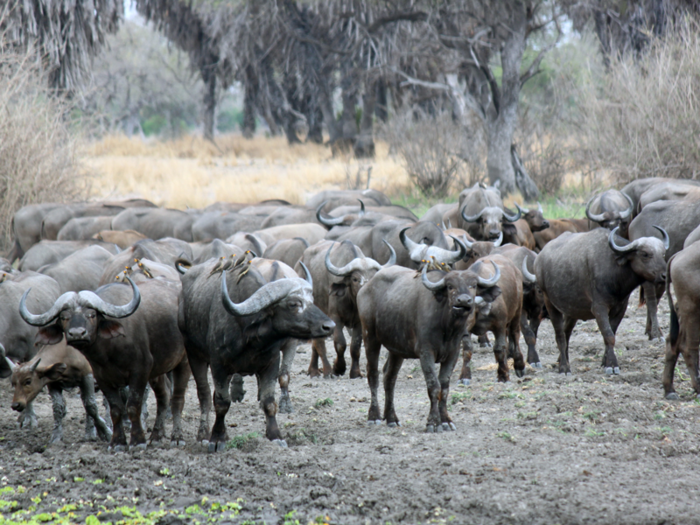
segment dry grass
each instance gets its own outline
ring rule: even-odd
[[[388,154],[388,145],[377,143],[377,157],[374,161],[333,158],[329,148],[313,144],[289,146],[284,138],[255,137],[249,140],[239,135],[227,135],[216,138],[218,147],[198,137],[189,136],[167,141],[146,140],[114,134],[88,146],[85,162],[95,174],[92,184],[93,198],[141,197],[151,199],[158,205],[179,208],[201,208],[216,201],[253,202],[273,198],[281,198],[297,204],[303,203],[308,196],[323,189],[344,188],[349,177],[353,179],[359,168],[372,166],[371,187],[392,194],[405,190],[410,184],[398,161]]]

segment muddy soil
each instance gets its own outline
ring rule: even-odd
[[[194,441],[199,412],[193,382],[188,389],[184,420],[189,444],[183,449],[151,447],[144,451],[109,454],[106,444],[82,442],[82,410],[77,393],[69,394],[64,443],[46,448],[53,422],[48,394],[41,394],[37,402],[38,429],[31,431],[18,429],[8,381],[0,383],[0,485],[1,512],[24,510],[24,519],[43,511],[59,518],[72,509],[71,522],[83,522],[91,513],[104,522],[127,519],[119,509],[130,505],[143,515],[161,509],[177,510],[181,516],[167,515],[160,522],[207,521],[197,511],[214,503],[236,503],[234,512],[213,518],[236,523],[296,524],[317,523],[359,524],[372,523],[567,523],[698,523],[700,405],[692,394],[684,364],[679,367],[677,388],[682,401],[666,402],[662,394],[663,342],[649,342],[644,334],[645,308],[637,309],[635,293],[618,333],[616,349],[623,373],[618,377],[605,376],[600,367],[602,340],[593,321],[579,323],[572,338],[572,377],[560,376],[553,368],[557,355],[551,324],[543,322],[539,346],[544,370],[527,369],[527,375],[508,384],[497,384],[494,360],[489,348],[476,349],[471,386],[458,386],[455,371],[449,409],[458,431],[429,434],[424,433],[428,404],[424,380],[417,362],[406,361],[397,383],[397,412],[402,421],[402,428],[368,427],[366,421],[370,395],[366,379],[311,379],[305,374],[311,350],[307,344],[299,348],[291,385],[295,413],[278,417],[289,446],[286,450],[264,440],[264,419],[256,401],[256,381],[246,377],[246,400],[232,406],[227,419],[231,449],[211,455]],[[663,331],[667,331],[668,311],[663,303],[659,314]],[[149,423],[156,411],[152,398]]]

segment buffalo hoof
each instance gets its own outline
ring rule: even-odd
[[[434,433],[436,432],[436,428],[435,425],[429,424],[426,427],[426,432],[429,433]]]
[[[378,426],[382,424],[382,421],[378,419],[379,420],[368,420],[368,425],[371,426]]]
[[[209,453],[222,452],[225,450],[225,446],[226,446],[225,442],[221,441],[222,442],[209,442],[208,445],[208,449]]]
[[[524,369],[520,370],[521,369],[515,369],[515,374],[516,372],[517,377],[521,378],[525,376],[525,371]]]
[[[530,366],[535,369],[542,369],[543,367],[541,362],[536,362],[534,363],[530,363]]]
[[[186,442],[183,440],[172,440],[170,443],[170,447],[173,448],[179,447],[181,448],[186,446]]]
[[[319,377],[323,374],[317,369],[309,369],[308,371],[308,375],[312,378]]]
[[[62,433],[57,433],[53,434],[51,439],[49,443],[49,445],[60,443],[62,441],[62,437],[63,437]]]
[[[289,396],[287,395],[285,396],[281,396],[279,402],[278,406],[278,410],[280,413],[291,414],[294,410]]]
[[[443,422],[440,426],[443,432],[444,431],[456,431],[456,426],[451,422]]]
[[[88,430],[85,431],[84,438],[85,441],[92,442],[97,441],[98,437],[97,432],[97,428],[93,427]]]
[[[387,423],[387,425],[390,429],[391,428],[401,427],[401,423],[398,421],[394,422],[391,422]]]
[[[670,392],[665,395],[665,399],[675,401],[680,400],[680,396],[675,392]]]
[[[147,444],[145,443],[138,443],[140,444],[132,445],[130,446],[130,450],[134,452],[141,450],[146,450],[147,448]]]
[[[108,449],[109,452],[118,453],[127,451],[127,446],[125,445],[120,445],[122,444],[119,445],[109,446]]]
[[[490,342],[481,342],[480,345],[481,348],[490,348],[492,347],[492,343]]]
[[[286,441],[282,439],[276,439],[271,441],[272,443],[277,445],[282,448],[288,448],[288,445]]]
[[[605,374],[608,375],[619,375],[620,373],[620,368],[618,367],[606,367],[605,370]]]
[[[36,429],[38,426],[38,422],[36,416],[33,414],[27,416],[24,412],[19,415],[18,422],[21,429]]]
[[[469,387],[471,379],[463,378],[465,379],[460,379],[458,380],[458,384],[464,385]]]

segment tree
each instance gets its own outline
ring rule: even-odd
[[[20,50],[33,50],[41,60],[43,68],[47,75],[49,86],[57,91],[71,93],[81,85],[90,68],[91,60],[104,46],[106,34],[117,32],[124,10],[123,0],[97,0],[89,2],[62,0],[36,0],[30,1],[8,0],[0,10],[0,34],[8,45]]]

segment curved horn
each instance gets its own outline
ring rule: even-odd
[[[424,286],[428,289],[432,291],[438,291],[442,289],[446,286],[445,281],[445,276],[440,281],[436,282],[432,282],[427,279],[427,264],[423,266],[421,275],[421,279]]]
[[[461,240],[454,236],[450,235],[450,236],[458,247],[458,250],[455,252],[451,252],[452,255],[450,257],[446,258],[442,261],[448,264],[453,264],[462,259],[466,256],[467,252],[467,248]]]
[[[503,233],[501,230],[499,233],[499,237],[494,241],[493,242],[493,246],[496,248],[501,246],[503,239]]]
[[[364,202],[360,199],[357,200],[360,202],[360,206],[361,208],[359,212],[358,213],[358,217],[363,217],[361,216],[365,215],[365,206]]]
[[[410,253],[415,249],[419,247],[420,245],[409,238],[407,236],[405,232],[412,227],[406,227],[400,231],[399,236],[401,242],[405,249]]]
[[[505,210],[504,208],[503,212],[503,217],[509,222],[515,222],[520,219],[524,211],[517,203],[514,203],[518,211],[515,215],[508,215]]]
[[[26,302],[27,297],[32,288],[28,288],[24,293],[20,301],[19,308],[19,312],[24,321],[33,326],[45,326],[55,319],[68,302],[74,300],[77,294],[74,292],[67,292],[59,297],[48,311],[42,314],[33,314],[27,309]]]
[[[495,274],[489,279],[485,279],[480,276],[477,276],[478,284],[484,287],[492,287],[497,284],[498,280],[500,279],[501,273],[500,269],[492,260],[491,262],[495,270]]]
[[[326,205],[328,201],[326,200],[317,208],[316,213],[316,217],[319,223],[330,228],[331,228],[342,223],[345,217],[329,218],[323,217],[321,214],[322,208]]]
[[[462,242],[466,247],[467,249],[471,249],[475,243],[467,239],[466,235],[462,235]]]
[[[629,204],[628,208],[626,211],[618,213],[621,220],[625,220],[629,218],[630,217],[634,207],[634,204],[632,200],[626,193],[622,193],[624,197],[625,197]]]
[[[527,263],[528,259],[526,256],[523,260],[522,269],[522,274],[524,278],[525,281],[529,283],[535,283],[536,281],[536,277],[534,274],[530,273],[527,267]]]
[[[94,292],[88,291],[81,291],[78,295],[79,301],[86,306],[92,308],[106,316],[118,319],[130,316],[135,312],[140,304],[141,296],[139,289],[132,279],[127,274],[126,278],[132,288],[133,296],[130,302],[125,305],[115,305],[107,302]]]
[[[12,373],[18,368],[18,365],[12,361],[12,360],[7,357],[5,357],[5,360]]]
[[[461,213],[462,219],[466,222],[476,222],[482,215],[484,211],[484,209],[481,210],[477,215],[471,216],[467,216],[465,212],[465,208],[462,208]]]
[[[629,252],[636,249],[638,243],[635,241],[625,246],[620,246],[616,244],[614,238],[616,234],[619,229],[619,226],[613,229],[610,233],[608,238],[609,244],[612,250],[616,253],[622,254],[623,253]]]
[[[183,275],[189,271],[189,267],[184,266],[184,262],[179,260],[175,262],[175,267],[178,272]]]
[[[452,229],[451,221],[448,217],[444,225],[445,229]]]
[[[538,207],[538,211],[543,215],[543,209],[539,201],[537,203]]]
[[[595,196],[591,198],[587,204],[586,208],[586,212],[585,212],[588,219],[594,222],[600,222],[604,221],[604,214],[592,214],[590,211],[590,207],[596,197],[597,196]]]
[[[234,303],[229,296],[228,291],[226,277],[226,272],[222,272],[221,289],[221,296],[224,307],[228,313],[234,316],[245,316],[254,314],[261,311],[285,297],[291,292],[296,289],[301,288],[301,283],[309,287],[307,282],[301,279],[292,279],[294,278],[283,279],[266,284],[260,288],[246,300],[239,304]]]
[[[32,373],[34,373],[38,367],[40,363],[41,359],[40,357],[32,367],[30,371]]]
[[[326,254],[325,259],[325,264],[328,271],[332,274],[339,277],[343,277],[344,276],[351,271],[348,267],[350,265],[348,264],[340,268],[334,265],[330,260],[330,254],[335,244],[332,244],[329,248]]]
[[[300,260],[299,262],[304,272],[305,277],[304,277],[307,282],[311,285],[313,286],[313,279],[311,274],[307,266]]]
[[[665,250],[668,250],[670,246],[670,238],[668,234],[664,228],[654,225],[652,226],[662,233],[663,237],[664,246]]]
[[[389,260],[381,267],[384,268],[395,265],[396,264],[397,256],[396,252],[391,244],[389,243],[384,239],[382,240],[390,251],[390,255]]]

